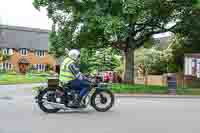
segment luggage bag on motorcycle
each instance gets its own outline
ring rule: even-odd
[[[48,78],[48,87],[52,88],[53,87],[58,87],[59,85],[59,79],[57,78]]]

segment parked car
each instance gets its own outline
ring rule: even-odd
[[[109,73],[108,72],[104,72],[103,79],[104,82],[109,82],[110,78],[109,77]]]
[[[103,80],[105,82],[110,82],[117,83],[121,83],[122,82],[122,78],[121,77],[117,72],[113,71],[106,71],[105,73],[104,71]]]

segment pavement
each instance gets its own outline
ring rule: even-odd
[[[160,97],[144,97],[126,96],[122,96],[117,95],[116,100],[115,106],[109,111],[104,113],[97,112],[91,108],[87,110],[83,111],[73,111],[61,112],[54,114],[47,114],[42,112],[34,101],[31,92],[29,88],[36,85],[21,85],[12,87],[8,86],[9,92],[6,92],[6,90],[2,90],[3,86],[0,86],[0,91],[1,95],[0,102],[0,133],[123,133],[134,133],[132,132],[141,133],[200,133],[200,125],[199,127],[200,119],[199,113],[200,111],[200,98],[186,98],[182,97],[178,98]],[[2,91],[5,95],[3,96]]]
[[[166,95],[162,94],[164,95],[152,94],[115,94],[115,96],[120,97],[128,97],[143,98],[173,98],[178,99],[176,98],[184,99],[182,98],[187,99],[196,99],[194,98],[199,99],[200,99],[200,96],[196,95],[197,96],[193,95]]]

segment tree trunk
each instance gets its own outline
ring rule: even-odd
[[[124,68],[123,79],[125,83],[133,83],[134,85],[134,49],[129,48],[129,50],[128,48],[125,52],[124,50]]]

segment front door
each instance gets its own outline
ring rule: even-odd
[[[26,73],[28,68],[28,64],[22,64],[24,63],[20,64],[19,65],[19,70],[20,72],[25,74]]]

